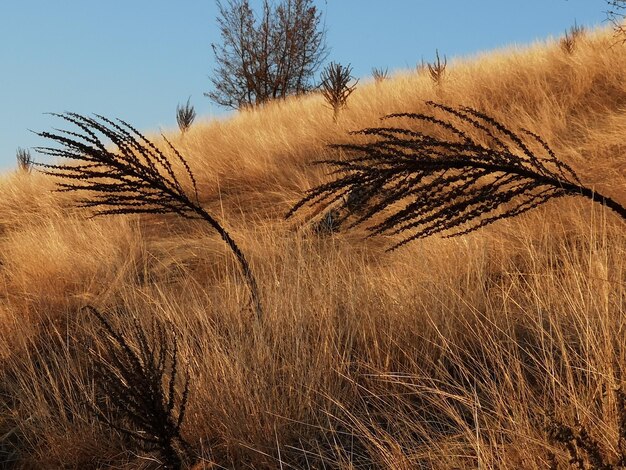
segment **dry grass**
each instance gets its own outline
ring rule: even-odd
[[[622,203],[626,201],[625,153],[626,55],[608,31],[591,32],[571,56],[563,52],[557,41],[447,64],[445,87],[435,87],[427,74],[409,73],[356,89],[338,124],[330,121],[321,96],[293,99],[237,114],[229,121],[197,123],[181,138],[173,131],[170,140],[185,156],[197,179],[200,203],[228,229],[248,258],[257,277],[266,312],[261,325],[245,307],[249,293],[236,264],[219,238],[199,222],[158,215],[89,219],[71,203],[72,194],[50,194],[52,183],[42,175],[6,174],[0,182],[0,459],[22,468],[155,468],[158,464],[131,441],[96,419],[90,411],[88,398],[97,391],[83,351],[85,341],[100,342],[98,326],[80,308],[89,303],[106,312],[127,312],[147,328],[155,321],[170,325],[181,340],[178,356],[190,371],[189,403],[180,435],[193,447],[198,468],[540,468],[557,463],[565,469],[570,455],[549,436],[550,421],[583,425],[608,461],[618,461],[620,436],[617,386],[626,381],[626,242],[624,222],[609,211],[584,199],[556,200],[525,214],[456,239],[427,238],[387,254],[392,239],[363,239],[364,231],[317,236],[301,222],[284,222],[283,215],[310,188],[323,180],[322,168],[307,165],[328,155],[327,144],[350,141],[346,131],[377,125],[380,115],[424,111],[426,99],[483,110],[510,126],[538,132],[577,173],[584,184]],[[133,322],[111,319],[121,329]]]

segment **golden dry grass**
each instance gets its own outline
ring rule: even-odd
[[[436,87],[426,73],[401,73],[378,84],[363,84],[355,91],[336,125],[320,96],[293,99],[238,114],[227,120],[195,124],[183,137],[172,134],[173,143],[187,157],[197,179],[202,203],[225,224],[252,262],[266,309],[263,326],[246,307],[248,295],[229,251],[201,222],[184,222],[173,217],[131,217],[88,219],[87,214],[71,207],[72,196],[50,193],[53,183],[43,175],[5,174],[0,182],[0,459],[15,461],[16,468],[153,468],[156,463],[118,434],[94,419],[84,399],[92,388],[80,344],[97,330],[81,309],[87,302],[104,310],[122,309],[149,325],[153,318],[170,320],[177,332],[192,374],[190,405],[182,432],[198,453],[197,468],[546,468],[553,453],[565,469],[568,455],[547,438],[548,415],[571,425],[576,417],[600,442],[605,455],[617,459],[619,431],[615,387],[626,381],[626,224],[616,216],[581,199],[552,202],[514,220],[502,221],[473,235],[447,240],[436,238],[415,242],[396,252],[386,253],[390,239],[364,239],[361,231],[321,237],[302,227],[304,220],[285,222],[282,216],[306,189],[322,180],[322,169],[308,165],[328,153],[326,144],[347,141],[347,131],[372,125],[385,113],[424,110],[424,99],[471,106],[493,115],[512,128],[525,127],[540,134],[581,176],[585,184],[626,204],[626,52],[605,30],[582,36],[569,55],[554,41],[450,63],[443,83]],[[123,329],[130,318],[111,318]]]

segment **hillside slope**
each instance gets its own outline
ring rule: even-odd
[[[324,179],[324,169],[310,164],[331,154],[327,144],[350,141],[349,131],[375,125],[387,113],[425,111],[425,100],[470,106],[492,115],[513,129],[526,128],[544,137],[559,157],[576,169],[585,185],[626,204],[626,48],[603,30],[585,33],[570,55],[554,41],[452,62],[441,85],[434,85],[426,72],[407,71],[383,82],[360,84],[336,123],[319,95],[294,99],[239,113],[227,120],[196,123],[184,137],[173,131],[167,136],[187,159],[198,181],[200,202],[225,225],[250,260],[260,286],[266,317],[260,326],[248,306],[247,292],[230,252],[206,225],[169,216],[87,218],[90,212],[75,208],[71,193],[51,193],[55,181],[42,174],[5,174],[0,182],[0,378],[0,459],[15,461],[16,468],[100,468],[152,468],[135,442],[94,418],[88,401],[96,399],[85,344],[98,344],[102,331],[82,307],[93,304],[130,335],[133,317],[148,330],[154,319],[166,322],[179,338],[181,360],[190,370],[189,406],[181,432],[194,451],[190,460],[212,468],[401,468],[433,467],[544,468],[555,459],[564,463],[571,457],[550,429],[579,420],[607,460],[618,460],[620,432],[626,434],[626,422],[616,408],[626,365],[626,225],[615,214],[583,199],[565,198],[461,238],[425,239],[388,254],[389,238],[366,238],[362,229],[331,235],[315,235],[306,216],[287,221],[282,217],[306,190]]]

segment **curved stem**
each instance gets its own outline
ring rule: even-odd
[[[537,181],[543,184],[555,187],[560,188],[573,195],[578,194],[611,209],[626,221],[626,207],[611,198],[598,193],[591,189],[571,182],[549,177],[528,169],[498,164],[473,162],[470,166],[466,161],[460,160],[450,160],[445,162],[445,169],[456,168],[454,169],[475,168],[481,168],[493,173],[499,172],[504,173],[514,174]],[[434,167],[437,165],[430,165]]]
[[[204,220],[216,231],[229,247],[237,259],[247,284],[249,288],[254,309],[258,319],[262,319],[262,306],[257,283],[249,264],[243,253],[228,232],[212,217],[199,205],[195,204],[193,206],[196,213]]]
[[[576,186],[576,190],[583,196],[593,201],[598,202],[604,206],[609,208],[622,217],[626,222],[626,208],[613,199],[596,192],[588,188],[581,186]]]

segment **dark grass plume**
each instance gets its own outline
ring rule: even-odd
[[[452,107],[428,101],[432,114],[403,113],[384,116],[383,122],[394,121],[394,126],[363,129],[352,134],[364,138],[363,142],[341,144],[330,146],[338,151],[339,157],[319,162],[332,168],[333,180],[313,188],[288,212],[287,218],[309,204],[335,207],[343,212],[342,223],[352,227],[367,222],[370,235],[405,235],[391,249],[397,248],[413,240],[439,234],[451,237],[471,232],[494,222],[521,214],[553,199],[566,196],[582,196],[598,202],[611,209],[626,220],[626,207],[584,186],[572,168],[558,159],[546,142],[533,132],[523,129],[516,134],[494,118],[469,107]],[[416,124],[427,130],[414,130]]]
[[[28,173],[32,170],[33,164],[33,160],[30,151],[27,149],[18,148],[16,152],[16,157],[18,169],[23,172]]]
[[[352,74],[352,69],[350,65],[345,66],[335,62],[331,62],[328,66],[324,68],[321,74],[321,88],[322,94],[327,102],[333,110],[333,118],[336,123],[339,113],[342,108],[346,107],[348,98],[354,91],[358,82],[358,78],[354,83],[350,84],[353,79]]]
[[[190,127],[195,119],[196,115],[195,109],[190,103],[190,99],[189,97],[185,105],[178,105],[176,109],[176,115],[177,121],[180,131],[184,134]]]
[[[181,435],[181,429],[189,396],[189,376],[187,368],[180,364],[177,337],[162,325],[155,322],[151,329],[144,328],[136,319],[128,333],[117,330],[105,316],[93,307],[87,307],[86,311],[97,319],[100,329],[96,343],[101,346],[88,349],[96,390],[96,400],[90,403],[97,417],[109,426],[136,442],[144,451],[161,453],[163,468],[179,469],[190,456],[191,448]],[[183,387],[178,393],[177,388]]]
[[[132,126],[121,120],[114,121],[102,116],[88,117],[74,113],[52,114],[77,127],[79,131],[59,130],[52,132],[41,132],[36,134],[60,144],[61,148],[45,147],[35,148],[39,153],[57,158],[70,159],[68,163],[50,164],[36,163],[43,173],[58,177],[57,190],[63,192],[75,192],[85,196],[77,202],[80,207],[92,209],[95,215],[110,215],[143,213],[154,214],[174,213],[186,218],[205,220],[220,236],[235,256],[251,293],[252,304],[259,318],[262,310],[256,281],[249,264],[243,253],[230,235],[217,220],[207,213],[199,203],[195,178],[184,156],[163,136],[172,157],[168,157],[165,153]],[[188,193],[183,187],[181,179],[185,177],[191,188]],[[170,159],[178,160],[183,170],[176,170]],[[107,148],[105,140],[110,140],[116,149]]]

